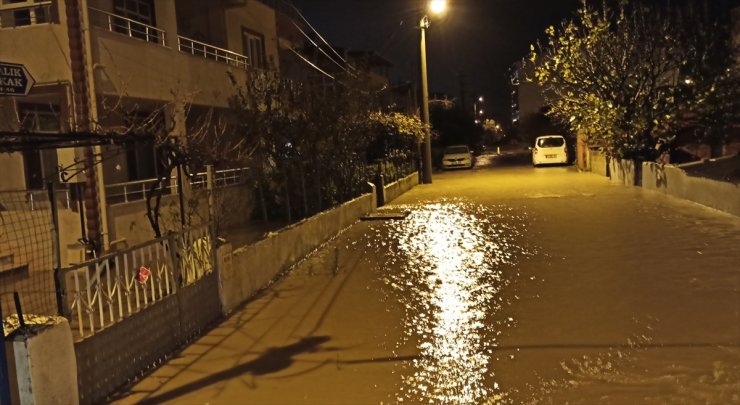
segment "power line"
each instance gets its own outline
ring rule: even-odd
[[[292,7],[292,8],[298,15],[302,20],[317,36],[342,62],[354,70],[358,70],[355,67],[348,63],[326,40],[312,25],[295,5],[289,0],[283,0]]]
[[[334,63],[341,69],[345,72],[351,74],[342,64],[337,61],[327,53],[312,39],[308,36],[295,21],[291,19],[291,21],[293,24],[309,42]]]
[[[303,61],[312,67],[316,70],[329,78],[336,81],[335,77],[328,73],[323,70],[315,64],[302,55],[297,51],[291,47],[290,50],[291,51]]]

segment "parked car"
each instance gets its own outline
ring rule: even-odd
[[[534,147],[532,149],[532,163],[534,167],[544,164],[568,164],[568,156],[566,140],[562,135],[544,135],[536,138]]]
[[[473,164],[473,157],[468,145],[455,145],[453,146],[449,146],[443,150],[442,165],[442,169],[465,168],[472,168]]]

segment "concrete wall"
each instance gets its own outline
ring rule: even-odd
[[[374,210],[373,194],[367,194],[331,210],[321,213],[275,233],[271,233],[268,237],[254,244],[234,249],[230,256],[227,252],[230,247],[220,249],[218,255],[220,259],[219,270],[221,277],[221,292],[224,311],[228,313],[255,293],[266,286],[282,272],[342,230],[357,221],[361,216]]]
[[[413,173],[395,182],[389,184],[384,187],[385,191],[385,202],[386,204],[392,201],[419,184],[418,179],[418,173]]]
[[[736,184],[699,177],[692,177],[679,167],[668,165],[662,165],[645,161],[642,165],[642,187],[647,190],[651,190],[694,202],[729,213],[740,216],[740,187]]]
[[[42,318],[39,324],[27,325],[34,332],[28,333],[19,333],[12,337],[6,345],[9,349],[8,354],[11,391],[11,399],[13,404],[44,404],[73,405],[79,403],[76,377],[77,373],[77,368],[71,331],[67,320],[60,317]]]
[[[7,174],[12,173],[15,175],[4,175],[0,184],[0,191],[10,191],[23,190],[26,186],[25,182],[23,158],[20,153],[7,154],[5,153],[0,153],[0,173],[5,173]]]
[[[630,160],[610,159],[609,162],[609,172],[611,181],[624,185],[629,185],[631,186],[638,185],[637,169],[635,166],[635,162]]]
[[[181,100],[190,100],[195,104],[223,107],[228,107],[228,99],[233,93],[233,87],[228,76],[229,71],[242,83],[246,77],[246,71],[217,61],[182,53],[177,50],[176,38],[169,37],[169,46],[165,47],[135,39],[94,26],[92,32],[93,57],[96,63],[95,74],[97,92],[109,96],[125,96],[131,98],[146,100],[160,100],[164,102],[172,102],[177,98]]]
[[[607,176],[607,158],[605,154],[595,149],[591,149],[589,154],[590,160],[590,168],[592,172],[603,176]]]
[[[125,240],[125,246],[132,246],[146,242],[154,238],[154,234],[146,214],[146,200],[108,205],[110,241]],[[251,193],[247,186],[229,186],[216,189],[214,194],[215,214],[218,229],[233,228],[247,225],[254,205]],[[180,220],[179,197],[175,195],[166,195],[161,199],[160,218],[160,224],[162,232],[180,229]],[[201,190],[195,192],[191,198],[186,198],[185,202],[190,208],[185,210],[193,225],[202,224],[208,222],[208,199],[205,191]]]
[[[146,242],[155,238],[154,233],[146,215],[146,200],[110,205],[108,205],[108,219],[110,238],[111,241],[125,239],[127,246],[132,246]],[[179,200],[177,195],[169,195],[163,197],[161,201],[160,215],[161,230],[164,232],[169,229],[174,230],[176,223],[179,230]]]
[[[279,69],[279,57],[278,42],[275,11],[271,8],[257,1],[249,0],[244,6],[225,9],[226,30],[228,48],[233,51],[246,55],[243,44],[242,33],[242,27],[258,32],[264,36],[264,43],[266,60],[269,66],[275,69]]]
[[[71,81],[70,60],[66,24],[42,24],[12,28],[0,29],[0,60],[7,62],[25,65],[37,85],[47,83],[57,83],[61,81]],[[64,14],[64,9],[60,7],[60,15]]]

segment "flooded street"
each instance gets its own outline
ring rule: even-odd
[[[404,220],[359,222],[297,265],[291,272],[181,354],[132,388],[122,403],[326,403],[541,404],[723,404],[740,402],[740,219],[690,203],[613,184],[596,175],[579,173],[570,167],[532,168],[495,161],[474,170],[436,173],[433,184],[419,186],[387,207],[410,212]]]
[[[412,402],[455,403],[740,403],[740,222],[737,218],[687,203],[609,184],[597,177],[560,167],[535,169],[516,168],[474,172],[475,181],[460,181],[459,186],[470,192],[458,196],[462,202],[424,203],[425,195],[403,208],[413,211],[408,223],[387,225],[405,263],[400,277],[425,286],[403,288],[399,300],[408,302],[405,321],[411,334],[418,337],[422,359],[408,368],[404,396]],[[435,185],[450,199],[464,173],[446,173],[437,177]],[[401,199],[408,203],[413,193]]]

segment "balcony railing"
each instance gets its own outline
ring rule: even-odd
[[[20,3],[0,4],[0,28],[9,28],[49,23],[53,21],[52,10],[52,1],[29,1]]]
[[[234,169],[228,169],[215,171],[213,176],[214,188],[220,188],[235,185],[243,184],[246,180],[247,168],[238,168]],[[207,188],[207,173],[205,172],[195,174],[191,182],[193,189],[203,189]]]
[[[153,185],[158,179],[150,179],[120,183],[106,185],[106,197],[108,204],[118,204],[145,200],[151,191]],[[247,168],[235,168],[215,171],[213,177],[214,188],[221,188],[245,183],[247,176]],[[164,195],[177,194],[177,179],[173,177],[169,178],[163,178],[160,186]],[[194,175],[190,181],[191,187],[195,190],[207,189],[207,175],[205,171]]]
[[[108,204],[117,204],[145,200],[151,191],[153,186],[157,178],[143,180],[126,182],[106,185],[106,197]],[[163,194],[177,194],[177,182],[175,178],[163,178],[159,186],[162,190]]]
[[[239,68],[246,69],[248,64],[248,59],[246,56],[224,49],[220,48],[182,36],[178,36],[178,48],[181,52],[204,58],[213,60],[231,65]]]
[[[131,19],[101,10],[89,6],[91,25],[92,25],[131,37],[164,46],[166,45],[165,35],[165,31],[150,25]]]

